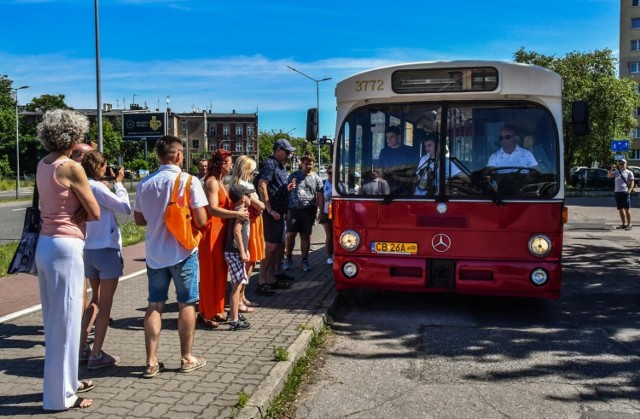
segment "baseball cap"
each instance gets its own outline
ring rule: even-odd
[[[230,187],[229,192],[229,196],[232,201],[235,202],[239,201],[242,197],[244,195],[250,195],[253,191],[253,189],[249,189],[245,186],[240,184],[235,184]]]
[[[627,163],[626,159],[619,159],[618,162],[621,163]]]
[[[287,151],[292,152],[296,151],[295,147],[293,147],[289,141],[285,139],[279,139],[275,142],[274,146],[274,150],[279,148]]]

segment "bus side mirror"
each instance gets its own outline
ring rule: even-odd
[[[581,136],[588,135],[590,131],[589,122],[589,106],[588,102],[584,101],[576,101],[572,103],[572,126],[574,135]]]
[[[312,108],[307,110],[306,133],[306,142],[315,142],[318,137],[318,115],[317,108]]]

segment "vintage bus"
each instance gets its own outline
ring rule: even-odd
[[[441,292],[546,298],[557,299],[561,289],[563,225],[566,220],[564,201],[561,77],[552,71],[532,65],[487,61],[456,61],[397,65],[359,73],[336,84],[337,122],[333,153],[333,194],[331,212],[334,229],[334,279],[337,290],[366,288],[420,292]],[[579,108],[577,120],[583,125],[587,117],[585,107]]]

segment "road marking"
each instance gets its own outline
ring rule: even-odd
[[[4,323],[17,318],[33,313],[42,309],[42,305],[39,304],[13,313],[7,315],[0,318],[0,324]],[[141,270],[122,277],[118,280],[121,282],[146,273],[146,269]]]

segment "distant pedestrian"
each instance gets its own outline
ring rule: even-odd
[[[325,248],[327,256],[326,264],[333,265],[333,227],[332,220],[329,215],[329,210],[332,199],[332,165],[329,165],[327,169],[327,178],[323,183],[323,189],[324,203],[319,222],[323,226],[325,234]]]
[[[293,278],[281,272],[281,263],[284,253],[285,223],[284,219],[288,209],[288,199],[289,191],[293,189],[295,185],[287,181],[288,175],[286,164],[292,152],[296,150],[286,139],[279,139],[274,144],[272,156],[263,162],[259,175],[258,192],[266,208],[263,213],[265,241],[265,257],[260,264],[258,295],[273,295],[276,289],[289,288]]]
[[[318,215],[318,208],[324,208],[323,183],[319,176],[312,171],[315,163],[313,156],[303,156],[300,160],[300,168],[289,176],[288,182],[296,184],[289,194],[289,215],[286,228],[286,238],[284,270],[292,268],[292,255],[295,244],[296,235],[300,233],[301,251],[301,266],[304,272],[308,272],[311,268],[308,259],[310,248],[310,239],[313,227]]]
[[[198,164],[198,171],[197,178],[202,182],[204,182],[204,178],[207,176],[208,160],[206,159],[202,159]]]
[[[632,230],[630,207],[630,196],[633,191],[635,184],[633,172],[626,168],[627,162],[625,159],[620,159],[617,166],[613,165],[607,175],[610,178],[615,178],[614,192],[617,210],[618,209],[622,224],[615,228],[619,229]]]
[[[44,327],[45,344],[43,406],[44,410],[65,410],[71,408],[86,408],[92,405],[92,400],[79,397],[75,394],[91,390],[95,385],[89,380],[80,382],[78,378],[79,346],[81,323],[84,274],[83,249],[87,221],[97,221],[100,217],[100,208],[91,190],[85,172],[81,166],[69,158],[74,146],[84,138],[89,128],[89,122],[85,116],[70,110],[55,110],[46,112],[37,128],[39,142],[48,153],[38,164],[36,178],[39,193],[42,224],[35,256],[38,277]]]
[[[262,260],[265,256],[265,244],[263,220],[262,213],[265,207],[264,203],[260,200],[252,182],[257,165],[255,160],[250,157],[242,155],[236,161],[233,170],[231,184],[239,184],[244,186],[251,191],[251,205],[249,209],[250,224],[249,249],[250,259],[245,265],[248,279],[250,280],[256,263]],[[240,298],[239,313],[247,313],[255,311],[254,307],[258,304],[247,299],[245,292],[247,285],[241,285],[240,290]]]
[[[230,311],[227,320],[230,321],[230,331],[249,329],[251,323],[239,317],[240,287],[248,283],[248,279],[244,264],[250,260],[248,244],[250,232],[249,219],[242,219],[236,218],[228,220],[227,232],[224,255],[225,260],[229,268],[229,273],[232,289],[230,295]],[[235,184],[230,187],[229,196],[234,206],[234,210],[248,209],[251,203],[251,191],[241,184]]]
[[[198,281],[199,273],[198,248],[188,249],[182,246],[165,226],[164,213],[170,199],[174,183],[179,175],[181,179],[180,188],[184,191],[189,175],[181,172],[184,156],[182,140],[176,136],[167,135],[160,138],[156,145],[156,152],[161,164],[157,171],[143,179],[137,187],[134,211],[134,218],[137,225],[146,226],[145,241],[149,297],[144,321],[145,341],[147,360],[143,378],[152,378],[164,369],[164,364],[158,361],[157,352],[162,323],[161,318],[168,295],[170,282],[173,281],[176,291],[179,311],[178,322],[181,356],[181,372],[187,373],[203,367],[207,362],[204,358],[193,356],[192,351],[195,329],[195,305],[199,300]],[[189,207],[191,208],[192,221],[197,228],[205,225],[207,200],[200,182],[191,182]]]

